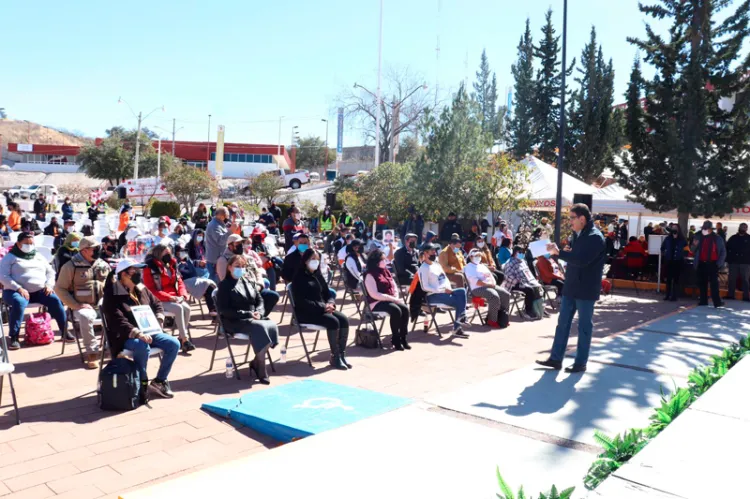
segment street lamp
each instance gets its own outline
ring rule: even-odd
[[[172,133],[172,154],[174,157],[175,153],[175,142],[176,132],[181,130],[185,128],[184,126],[178,129],[174,128],[176,127],[176,119],[173,119],[173,125],[171,133]],[[159,126],[154,126],[154,128],[159,129],[165,132],[169,133],[169,130]]]
[[[563,15],[562,62],[561,80],[560,115],[559,134],[557,176],[558,177],[556,198],[555,217],[555,242],[560,246],[561,236],[561,218],[562,190],[564,159],[565,131],[566,107],[566,66],[567,18],[567,0],[564,0]]]
[[[326,123],[325,146],[325,156],[324,161],[326,172],[328,168],[328,159],[329,155],[328,148],[328,125],[329,123],[327,119],[321,119],[321,121]]]
[[[134,162],[134,172],[133,176],[134,180],[138,180],[139,152],[140,143],[139,141],[142,121],[144,121],[157,110],[166,111],[163,105],[159,107],[155,108],[151,111],[144,117],[142,116],[142,112],[140,112],[136,115],[129,103],[120,97],[118,99],[118,103],[124,103],[129,109],[133,115],[137,118],[138,122],[136,137],[135,153]]]

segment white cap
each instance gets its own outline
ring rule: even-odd
[[[131,267],[142,268],[146,266],[146,265],[142,263],[138,263],[136,260],[127,258],[119,261],[116,267],[115,273],[117,275],[121,272]]]

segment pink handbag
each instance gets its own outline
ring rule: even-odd
[[[51,324],[52,320],[50,314],[45,312],[46,313],[34,313],[27,317],[25,324],[25,338],[26,342],[32,345],[44,345],[52,343],[54,340],[54,335]]]

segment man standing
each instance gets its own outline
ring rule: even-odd
[[[285,242],[284,247],[287,252],[293,245],[293,236],[297,233],[303,231],[304,228],[301,223],[300,209],[293,205],[289,210],[289,217],[284,222],[282,226],[282,230],[284,234]]]
[[[453,234],[458,234],[460,239],[462,235],[462,230],[460,225],[457,221],[457,216],[454,212],[450,212],[447,219],[444,224],[441,230],[440,235],[440,241],[446,242],[450,241]]]
[[[620,226],[619,230],[620,246],[623,247],[627,244],[629,239],[628,222],[627,220],[623,220],[622,224]]]
[[[216,263],[218,258],[223,254],[227,247],[227,240],[236,227],[233,223],[228,229],[226,224],[229,214],[227,207],[222,207],[216,210],[214,217],[208,225],[205,232],[205,244],[206,254],[205,256],[209,272],[209,276],[218,286],[219,280],[216,271]]]
[[[739,274],[742,282],[743,301],[750,301],[750,294],[749,290],[750,284],[750,236],[747,232],[748,226],[745,222],[739,225],[738,233],[730,237],[727,243],[726,248],[727,255],[726,260],[729,266],[728,287],[728,299],[734,299],[735,295],[736,279]]]
[[[697,274],[700,293],[699,306],[708,306],[707,288],[710,280],[712,300],[716,308],[724,306],[719,294],[718,273],[719,269],[723,266],[727,255],[726,248],[723,239],[713,232],[713,227],[712,222],[707,220],[703,224],[701,233],[695,235],[693,248],[692,249],[695,256],[694,261],[694,266],[697,270]]]
[[[269,209],[269,212],[273,215],[274,219],[277,223],[281,220],[282,220],[282,214],[281,209],[277,206],[275,202],[272,202]]]
[[[85,362],[88,369],[98,369],[99,343],[94,332],[94,322],[97,317],[97,304],[103,296],[103,290],[104,282],[111,269],[104,261],[100,259],[101,253],[100,243],[92,236],[82,238],[79,245],[79,252],[69,261],[62,266],[55,287],[55,292],[66,307],[71,309],[74,317],[79,324],[86,352]]]
[[[34,202],[33,209],[37,220],[42,222],[46,221],[46,211],[47,207],[46,200],[44,194],[40,194]]]
[[[562,369],[562,361],[566,350],[574,314],[578,311],[578,339],[577,352],[574,364],[564,370],[570,373],[585,372],[588,359],[593,327],[592,320],[595,302],[599,299],[603,269],[606,258],[606,247],[603,235],[593,224],[590,211],[585,204],[580,203],[572,206],[570,212],[570,220],[573,231],[569,248],[561,250],[554,243],[547,245],[548,253],[555,255],[559,255],[559,259],[567,262],[566,277],[555,336],[550,356],[547,360],[535,362],[540,365],[558,370]]]

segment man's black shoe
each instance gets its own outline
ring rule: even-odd
[[[554,361],[550,359],[545,360],[540,361],[540,360],[534,361],[537,363],[536,364],[556,370],[558,370],[562,369],[562,362],[560,361]]]
[[[567,374],[568,373],[579,373],[586,372],[586,365],[573,365],[564,369]]]
[[[715,304],[715,308],[722,308],[726,306],[724,305],[726,305],[724,301],[720,302],[719,304]]]

